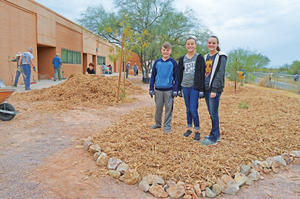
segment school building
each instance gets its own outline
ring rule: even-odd
[[[47,79],[52,79],[54,72],[52,60],[58,52],[59,53],[63,63],[64,78],[74,73],[79,72],[85,73],[89,63],[93,63],[96,67],[96,74],[100,74],[102,63],[113,65],[113,72],[118,72],[120,60],[114,61],[109,59],[109,55],[116,53],[118,47],[105,40],[48,8],[32,0],[0,0],[0,25],[1,29],[0,34],[0,78],[8,85],[12,85],[15,77],[16,69],[16,63],[8,61],[15,57],[17,52],[25,52],[29,47],[33,47],[34,63],[37,69],[37,72],[32,71],[31,76],[32,80]],[[140,69],[140,64],[139,57],[134,53],[129,61],[131,66],[137,63]],[[18,82],[23,83],[22,79]]]

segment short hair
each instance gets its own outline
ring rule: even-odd
[[[185,44],[188,40],[192,40],[191,39],[195,41],[195,45],[197,43],[195,38],[191,36],[190,36],[186,39]]]
[[[168,49],[172,49],[172,47],[170,43],[168,42],[164,42],[162,46],[164,48]]]
[[[94,67],[94,65],[95,64],[91,63],[88,65]]]

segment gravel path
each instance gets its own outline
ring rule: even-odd
[[[59,131],[59,125],[53,126],[53,122],[44,123],[37,127],[36,126],[30,127],[16,127],[16,123],[21,121],[17,119],[9,122],[0,122],[0,133],[6,142],[1,142],[0,153],[0,199],[20,199],[29,198],[33,199],[48,198],[56,198],[48,194],[39,183],[30,180],[30,176],[32,171],[43,164],[43,160],[55,153],[69,146],[70,145],[70,141],[69,137]]]

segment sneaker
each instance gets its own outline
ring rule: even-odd
[[[195,141],[200,141],[200,132],[196,132],[194,138]]]
[[[192,133],[192,131],[191,130],[187,130],[184,134],[185,137],[189,137]]]
[[[214,142],[209,139],[206,139],[200,142],[202,143],[200,144],[208,146],[209,145],[216,145],[217,144],[217,140],[216,142]]]
[[[154,125],[150,128],[154,129],[161,128],[161,126],[157,124]]]
[[[205,139],[208,139],[210,137],[208,136],[204,136]],[[218,143],[220,141],[220,137],[218,137],[217,139]]]

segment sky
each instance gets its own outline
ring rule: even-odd
[[[257,52],[267,56],[271,61],[268,67],[279,67],[286,63],[289,64],[296,60],[300,60],[300,0],[220,0],[216,1],[208,0],[174,0],[174,7],[180,11],[187,9],[193,9],[196,17],[219,38],[221,50],[227,53],[232,49],[241,48]],[[84,12],[87,7],[102,4],[105,9],[109,10],[113,10],[113,5],[112,0],[35,0],[40,3],[61,15],[75,22],[80,17],[80,13]]]

